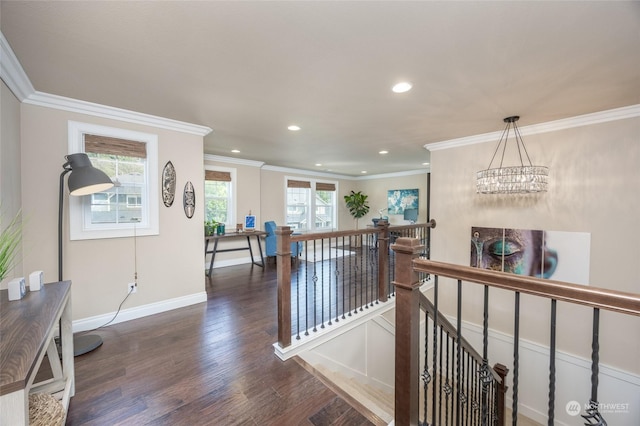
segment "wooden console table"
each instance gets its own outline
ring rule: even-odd
[[[223,252],[227,252],[245,250],[249,250],[251,258],[252,264],[262,267],[264,267],[264,259],[262,250],[260,237],[268,235],[268,232],[256,230],[254,231],[236,232],[219,235],[205,236],[205,256],[208,254],[212,254],[208,274],[210,278],[216,253]],[[220,240],[235,239],[242,238],[246,236],[247,246],[245,247],[241,247],[225,249],[218,249],[218,244]],[[255,237],[257,242],[261,261],[261,263],[257,263],[254,259],[253,251],[251,245],[251,237]],[[208,249],[210,240],[214,242],[213,250]]]
[[[0,292],[0,425],[29,425],[29,394],[37,392],[53,394],[62,404],[66,412],[70,399],[74,394],[74,368],[70,281],[63,281],[43,285],[40,291],[28,292],[21,300],[9,301],[7,289]],[[34,381],[46,352],[54,377],[35,384]],[[58,323],[61,328],[62,360],[61,364],[55,341]]]

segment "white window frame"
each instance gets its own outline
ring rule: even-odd
[[[231,168],[216,166],[205,165],[205,170],[225,172],[230,173],[231,179],[230,186],[231,192],[227,210],[227,223],[224,225],[229,229],[235,229],[237,222],[236,214],[237,208],[237,181],[236,177],[237,171],[235,168]],[[204,200],[203,204],[205,220],[206,218],[206,199],[203,195]],[[244,218],[239,221],[244,223]],[[203,185],[203,190],[206,183],[206,181]]]
[[[135,231],[137,236],[154,235],[159,235],[159,199],[158,158],[158,136],[154,134],[73,121],[68,121],[68,150],[69,154],[84,152],[84,135],[89,134],[142,142],[146,144],[146,153],[145,182],[147,182],[145,193],[148,200],[148,205],[142,205],[143,219],[138,223],[101,224],[88,225],[85,219],[85,207],[90,201],[90,197],[84,196],[77,197],[65,195],[69,203],[69,220],[70,240],[76,240],[114,238],[133,236]]]
[[[320,232],[333,231],[339,229],[337,212],[338,208],[338,196],[339,182],[321,179],[295,177],[293,176],[284,176],[284,214],[283,223],[287,224],[288,198],[288,187],[287,182],[290,180],[310,182],[310,199],[307,211],[307,222],[311,225],[305,230],[295,230],[304,233]],[[316,183],[325,183],[335,185],[335,202],[333,210],[332,219],[333,227],[327,228],[316,228],[315,224],[316,200]]]

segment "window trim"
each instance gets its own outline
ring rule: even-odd
[[[126,139],[146,143],[146,174],[145,179],[147,183],[148,205],[148,216],[146,224],[122,223],[88,229],[84,224],[83,215],[83,201],[85,197],[75,197],[65,194],[69,207],[69,231],[71,240],[97,239],[127,237],[133,236],[135,231],[137,236],[159,235],[159,194],[160,190],[158,174],[158,136],[154,134],[81,122],[68,121],[68,154],[85,152],[83,134],[90,134],[121,139]]]
[[[236,223],[237,201],[238,197],[237,188],[237,169],[219,166],[205,165],[205,175],[207,170],[212,171],[226,172],[230,174],[231,178],[230,182],[231,188],[231,201],[228,208],[227,215],[227,221],[231,221],[224,224],[230,229],[235,229],[237,222]],[[203,195],[203,200],[204,216],[206,221],[206,199]],[[203,183],[203,193],[204,195],[204,186],[207,183]]]

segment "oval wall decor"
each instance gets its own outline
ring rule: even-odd
[[[170,207],[174,202],[176,186],[176,172],[174,167],[171,161],[168,161],[164,167],[162,175],[162,196],[165,207]]]
[[[183,201],[184,209],[187,218],[192,218],[195,211],[195,202],[196,204],[194,188],[191,182],[189,180],[184,187]]]

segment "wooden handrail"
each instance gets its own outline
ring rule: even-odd
[[[564,282],[537,278],[471,267],[452,264],[424,259],[415,259],[412,266],[417,271],[469,282],[473,282],[499,288],[582,305],[631,315],[640,316],[640,294],[636,294],[601,288],[568,283]]]
[[[296,242],[326,239],[350,236],[366,235],[380,233],[381,231],[381,226],[371,228],[352,230],[348,230],[325,232],[321,232],[298,234],[291,235],[291,242]],[[435,228],[436,224],[435,220],[431,218],[430,222],[405,225],[389,225],[388,228],[390,232],[397,232],[405,230],[421,228]]]

